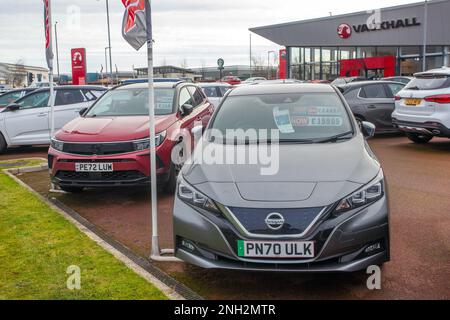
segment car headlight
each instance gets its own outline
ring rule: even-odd
[[[139,151],[150,149],[150,140],[148,137],[147,139],[143,139],[134,141],[133,140],[134,150]],[[155,143],[156,147],[160,146],[164,140],[166,136],[166,131],[163,131],[155,136]]]
[[[216,213],[220,213],[220,212],[213,200],[201,193],[191,186],[185,181],[181,179],[178,185],[177,192],[179,197],[182,201],[187,203],[193,206],[212,212]]]
[[[63,151],[64,145],[65,144],[61,141],[57,141],[59,140],[52,139],[51,141],[51,145],[53,149],[60,151]]]
[[[381,170],[377,177],[368,184],[358,191],[340,201],[338,205],[335,210],[335,214],[340,214],[347,211],[369,204],[375,202],[384,196],[384,190],[385,188],[383,172]]]

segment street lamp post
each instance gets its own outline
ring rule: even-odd
[[[105,47],[105,78],[108,80],[108,65],[107,52],[109,48],[110,47]],[[106,82],[108,83],[108,81]]]
[[[110,76],[111,84],[113,84],[113,77],[112,64],[111,41],[110,30],[110,26],[109,7],[109,0],[106,0],[107,19],[108,38],[109,50],[109,54]]]
[[[55,24],[54,29],[55,27],[55,32],[56,50],[57,68],[58,79],[58,83],[62,82],[61,81],[60,76],[59,57],[58,39],[57,29],[57,25],[58,23],[56,20]]]
[[[429,1],[425,0],[424,9],[424,24],[423,43],[423,52],[422,57],[423,55],[422,62],[422,71],[426,71],[426,54],[427,50],[428,22],[428,2]]]
[[[272,53],[276,53],[273,51],[268,51],[268,80],[269,80],[271,76],[270,63],[270,54]]]

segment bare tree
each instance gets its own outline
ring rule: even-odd
[[[251,57],[252,63],[252,67],[253,71],[252,73],[254,77],[266,77],[267,75],[267,66],[265,65],[265,61],[261,56],[257,57],[258,56],[253,56]]]
[[[187,76],[186,75],[184,71],[185,70],[188,68],[188,63],[186,58],[185,58],[180,62],[180,66],[183,70],[184,68],[183,73],[183,77]]]
[[[18,87],[23,86],[24,83],[26,78],[27,74],[24,64],[24,61],[21,59],[16,62],[16,63],[12,68],[10,73],[9,76],[9,80],[10,84],[14,87]]]

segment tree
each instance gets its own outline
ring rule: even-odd
[[[9,74],[9,80],[8,82],[14,87],[22,87],[26,78],[27,74],[24,64],[24,61],[21,59],[16,62],[16,64],[11,67]]]

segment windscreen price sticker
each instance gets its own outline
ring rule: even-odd
[[[291,120],[293,126],[314,126],[319,127],[317,126],[328,127],[338,127],[342,126],[343,122],[343,121],[342,117],[317,117],[297,116],[293,116]]]
[[[294,108],[294,114],[313,116],[338,116],[342,115],[342,113],[340,109],[336,107],[333,107],[321,106],[319,107],[298,107]]]

